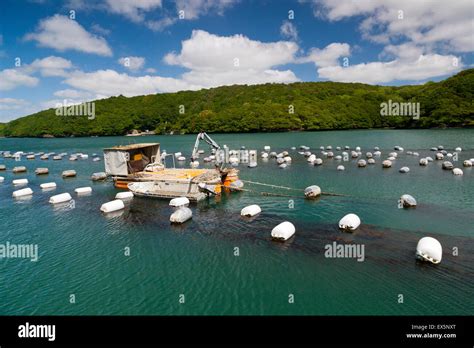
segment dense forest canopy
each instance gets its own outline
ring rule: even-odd
[[[474,126],[473,92],[474,88],[474,69],[468,69],[440,82],[396,87],[367,85],[359,83],[307,82],[287,84],[237,85],[192,91],[131,97],[118,96],[95,101],[95,119],[90,119],[86,116],[57,116],[53,108],[14,120],[0,127],[0,131],[4,136],[23,137],[37,137],[47,135],[57,136],[123,135],[134,130],[154,130],[158,133],[195,133],[203,130],[207,132],[259,132],[303,130],[353,129],[391,127],[400,128],[416,128]],[[381,116],[381,104],[390,101],[420,103],[420,119],[404,116]]]

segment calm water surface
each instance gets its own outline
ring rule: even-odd
[[[22,259],[0,259],[0,314],[28,315],[61,314],[155,314],[159,315],[188,314],[264,314],[269,315],[302,314],[330,315],[371,314],[472,314],[474,310],[474,174],[472,168],[463,168],[462,160],[474,158],[474,130],[377,130],[298,133],[212,135],[218,143],[238,150],[241,145],[260,150],[267,144],[275,151],[289,150],[294,162],[282,171],[271,158],[252,169],[240,165],[241,179],[301,188],[317,183],[323,191],[346,194],[340,197],[325,196],[316,201],[303,200],[298,192],[247,185],[246,189],[292,195],[297,197],[271,197],[246,192],[204,201],[192,206],[193,220],[181,226],[170,226],[168,201],[135,198],[119,215],[105,216],[98,211],[101,204],[112,199],[118,191],[109,183],[92,183],[89,178],[92,172],[103,171],[103,162],[89,160],[69,161],[14,160],[0,158],[0,164],[6,164],[5,182],[0,185],[0,243],[38,244],[40,257],[37,263]],[[188,158],[196,136],[120,137],[52,139],[0,139],[0,150],[22,151],[102,153],[101,148],[133,142],[160,142],[168,152],[181,151]],[[320,145],[362,147],[363,154],[379,145],[385,159],[395,144],[406,148],[390,169],[382,169],[379,158],[376,165],[357,169],[356,160],[344,163],[345,172],[335,171],[339,161],[326,159],[321,167],[309,166],[304,157],[289,148],[306,144],[318,155]],[[419,158],[434,155],[428,148],[442,144],[449,152],[458,146],[463,148],[456,165],[464,170],[464,176],[457,177],[441,169],[441,161],[436,161],[423,168],[418,165]],[[442,264],[435,266],[415,261],[416,242],[423,236],[436,237],[444,247]],[[365,260],[324,258],[324,246],[335,241],[341,243],[356,243],[365,245]],[[296,236],[285,243],[271,242],[270,230],[285,219],[296,225]],[[11,198],[13,178],[28,178],[34,194],[30,200],[15,200]],[[353,234],[342,233],[337,228],[338,219],[350,212],[360,215],[362,226]],[[53,207],[48,202],[50,195],[69,191],[75,200],[75,208]],[[263,212],[253,220],[240,218],[240,210],[248,204],[260,204]],[[404,193],[412,194],[419,201],[416,209],[398,209],[397,200]],[[91,196],[75,197],[74,188],[92,185],[93,192]],[[41,192],[39,184],[54,180],[59,186],[52,192]],[[65,169],[76,169],[78,177],[64,180],[60,175]],[[29,171],[25,174],[12,174],[11,169],[16,165],[26,165]],[[50,175],[36,177],[33,170],[38,167],[49,167]],[[399,174],[398,169],[406,165],[412,170],[407,174]],[[420,152],[419,157],[405,155],[408,150]],[[70,293],[76,295],[76,304],[69,304]],[[185,294],[185,304],[179,304],[179,294]],[[403,294],[404,304],[397,303],[398,294]],[[453,247],[459,248],[459,256],[453,256]],[[130,247],[130,256],[123,255],[126,247]],[[294,304],[288,301],[289,294],[294,294]],[[237,246],[240,256],[234,255]]]

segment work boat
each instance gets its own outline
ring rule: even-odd
[[[242,185],[238,177],[238,170],[232,168],[228,169],[218,165],[213,169],[181,168],[165,168],[165,158],[172,155],[160,156],[160,143],[143,143],[115,147],[104,149],[105,173],[113,179],[115,187],[123,189],[128,189],[138,196],[164,198],[186,197],[192,201],[198,201],[210,195],[220,195],[223,190],[231,190]],[[192,157],[193,163],[197,152],[196,145]],[[197,145],[201,132],[196,141]]]

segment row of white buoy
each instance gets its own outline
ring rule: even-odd
[[[72,199],[69,193],[63,193],[61,194],[55,195],[50,198],[49,202],[53,204],[63,203],[71,200]],[[33,195],[33,190],[30,188],[26,188],[22,189],[13,191],[12,196],[14,198],[29,196]],[[75,192],[79,195],[88,194],[92,192],[92,187],[80,187],[75,189]],[[40,188],[44,190],[48,190],[53,189],[57,187],[56,183],[52,182],[47,183],[40,184]]]
[[[124,191],[116,194],[115,199],[111,201],[105,203],[101,205],[100,210],[101,212],[106,213],[110,213],[114,212],[119,211],[125,208],[125,206],[124,202],[130,201],[134,196],[132,192],[130,191]]]
[[[69,155],[65,152],[58,154],[54,152],[46,153],[42,152],[36,153],[30,152],[26,153],[22,151],[19,151],[12,153],[9,151],[1,151],[2,156],[7,159],[10,158],[21,159],[22,156],[25,156],[27,160],[35,160],[38,156],[42,160],[49,160],[51,156],[53,160],[60,160]],[[69,161],[75,161],[79,159],[88,159],[90,155],[83,153],[74,153],[69,156]],[[100,156],[94,153],[91,158],[96,162],[101,160]]]

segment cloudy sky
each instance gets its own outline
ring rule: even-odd
[[[474,36],[474,0],[356,0],[105,0],[101,1],[89,0],[1,0],[0,5],[0,123],[54,106],[64,100],[74,103],[122,94],[128,96],[196,89],[235,84],[288,83],[299,81],[338,81],[388,85],[419,84],[430,80],[437,81],[473,66]]]

